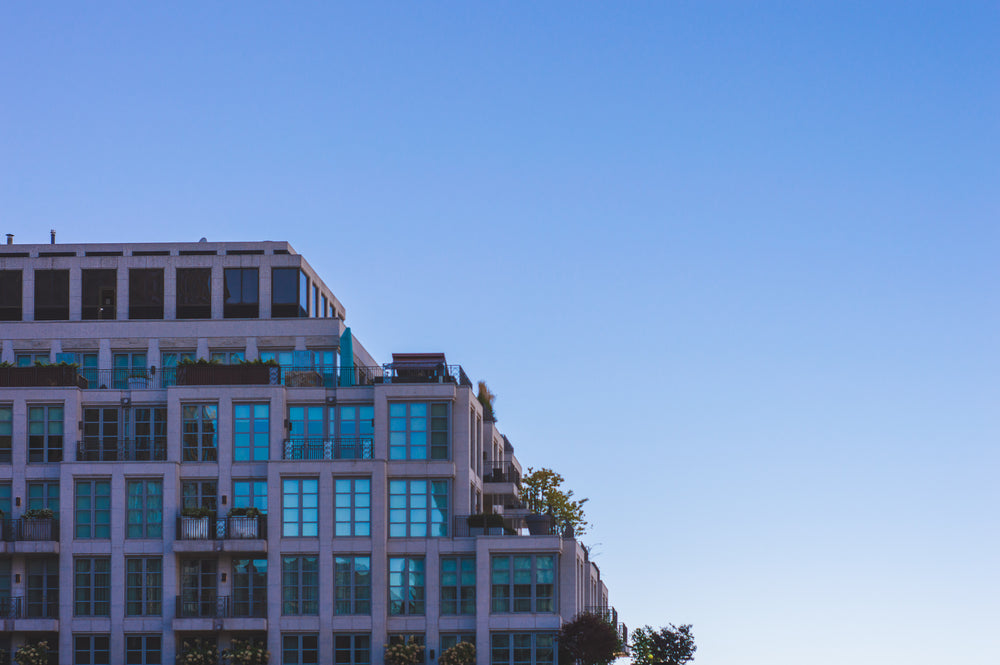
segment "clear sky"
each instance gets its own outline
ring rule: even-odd
[[[578,494],[590,497],[591,543],[621,616],[629,624],[694,623],[699,665],[991,665],[1000,662],[1000,505],[998,293],[1000,282],[1000,4],[990,3],[753,2],[503,3],[81,3],[7,2],[0,5],[0,232],[15,232],[17,242],[47,242],[50,227],[66,242],[287,240],[316,267],[347,308],[348,324],[380,361],[394,351],[442,351],[498,393],[498,417],[525,465],[555,467]]]

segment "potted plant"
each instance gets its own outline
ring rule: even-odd
[[[229,519],[227,525],[229,538],[235,538],[255,539],[259,537],[259,519],[262,514],[260,510],[253,506],[248,507],[235,507],[230,510],[228,514]]]
[[[181,512],[181,539],[197,539],[204,540],[210,538],[210,518],[213,512],[207,508],[200,506],[183,508]]]
[[[177,665],[218,665],[219,661],[219,652],[215,643],[211,641],[197,638],[190,641],[186,640],[182,643],[182,650],[177,656]]]
[[[222,658],[227,661],[230,665],[268,665],[270,661],[270,653],[263,642],[255,640],[249,640],[233,639],[230,648],[222,650]]]
[[[55,517],[55,512],[48,508],[34,508],[26,510],[22,515],[21,526],[22,537],[27,540],[52,540],[52,521]]]
[[[48,665],[49,648],[47,641],[40,641],[38,642],[28,642],[19,647],[14,654],[14,660],[17,665]]]
[[[462,641],[447,649],[438,657],[438,665],[475,665],[476,661],[476,650],[475,645],[469,642]]]
[[[386,665],[418,665],[424,661],[424,646],[418,644],[414,638],[411,636],[407,642],[388,645],[385,648],[384,661]]]
[[[144,390],[149,388],[149,379],[145,370],[135,369],[131,370],[127,379],[127,385],[129,390]]]

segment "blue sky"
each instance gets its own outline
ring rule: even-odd
[[[287,239],[316,267],[344,303],[355,334],[383,361],[394,351],[442,351],[497,392],[500,422],[526,465],[554,467],[589,501],[593,549],[627,624],[694,623],[700,665],[996,663],[1000,661],[998,491],[998,176],[1000,172],[1000,7],[995,3],[691,3],[112,4],[7,3],[0,7],[0,224],[20,242],[46,242],[51,227],[67,242]]]

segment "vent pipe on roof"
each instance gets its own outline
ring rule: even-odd
[[[6,233],[6,244],[8,245],[12,245],[13,243],[14,238],[14,234],[10,233]]]
[[[56,231],[54,230],[50,230],[50,244],[55,244],[56,242]]]

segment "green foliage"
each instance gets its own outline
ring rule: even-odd
[[[14,660],[17,665],[47,665],[49,652],[48,644],[45,640],[38,642],[30,642],[26,643],[17,649],[14,655]]]
[[[232,517],[259,517],[263,514],[257,507],[252,506],[248,507],[235,507],[229,510],[228,515]]]
[[[270,653],[263,642],[252,640],[247,640],[233,639],[231,647],[222,651],[222,658],[231,665],[268,665],[270,661]]]
[[[489,422],[496,422],[494,406],[497,394],[490,392],[485,381],[478,381],[477,399],[482,406],[485,420]]]
[[[476,661],[476,646],[468,642],[463,641],[456,644],[443,652],[438,659],[438,665],[475,665]]]
[[[178,360],[177,367],[192,366],[214,366],[222,364],[216,359],[211,360],[203,358],[193,359],[186,358],[179,361]]]
[[[583,665],[606,665],[612,662],[622,650],[622,643],[616,627],[600,614],[585,612],[578,615],[570,622],[564,624],[559,634],[559,663],[577,662]]]
[[[181,649],[177,656],[177,665],[218,665],[219,661],[219,652],[216,644],[212,641],[197,638],[190,641],[186,640],[182,643]]]
[[[26,519],[53,519],[55,516],[55,512],[48,508],[34,508],[25,511],[22,516]]]
[[[677,627],[671,624],[657,630],[647,625],[633,631],[631,648],[633,665],[680,665],[694,660],[694,654],[697,650],[691,630],[692,626],[688,624]]]
[[[186,507],[182,509],[181,514],[183,517],[194,518],[202,518],[209,517],[213,514],[211,510],[205,507],[198,506],[196,507]]]
[[[424,661],[424,646],[417,643],[415,639],[411,637],[405,644],[396,644],[386,645],[385,650],[384,661],[386,665],[418,665]]]
[[[557,527],[561,531],[567,526],[571,526],[577,536],[584,534],[590,526],[586,519],[583,506],[589,499],[575,499],[573,490],[564,491],[560,488],[565,478],[549,469],[541,468],[536,471],[529,467],[526,474],[522,477],[522,496],[525,500],[530,511],[540,514],[552,513]]]
[[[241,365],[260,366],[275,367],[279,367],[280,365],[276,360],[272,359],[266,360],[254,359],[256,360],[240,360],[238,364]]]

